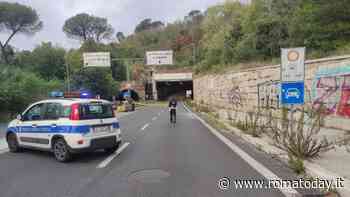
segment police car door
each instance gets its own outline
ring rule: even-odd
[[[44,141],[45,139],[45,142],[49,142],[53,135],[55,134],[64,132],[64,123],[65,122],[60,119],[63,118],[63,108],[62,104],[58,103],[46,103],[45,114],[45,123],[48,127],[48,132],[46,133],[39,133],[39,138]],[[51,143],[43,144],[44,147],[45,145],[48,149],[49,148],[51,147]]]
[[[47,144],[49,143],[45,140],[41,139],[39,134],[44,133],[48,131],[48,128],[46,124],[44,116],[45,116],[45,107],[46,107],[44,103],[40,103],[30,107],[27,111],[23,114],[21,122],[19,126],[19,131],[18,135],[20,144],[26,146],[38,147],[42,147],[43,144]]]

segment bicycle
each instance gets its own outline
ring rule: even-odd
[[[170,116],[170,126],[174,128],[175,128],[176,124],[176,107],[171,107],[169,108]]]

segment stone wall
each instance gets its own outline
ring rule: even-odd
[[[276,109],[281,107],[279,102],[280,86],[280,65],[265,66],[249,69],[229,72],[222,74],[198,76],[194,76],[194,98],[196,103],[207,105],[213,110],[219,113],[221,118],[228,118],[226,114],[234,113],[240,117],[244,117],[244,113],[256,109],[260,106],[269,107]],[[326,126],[329,127],[344,130],[350,130],[350,56],[343,56],[339,57],[327,58],[306,61],[305,86],[305,99],[308,104],[316,106],[323,102],[327,109],[327,113]]]

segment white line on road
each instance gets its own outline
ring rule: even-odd
[[[225,144],[234,152],[242,158],[248,164],[258,172],[269,180],[282,180],[279,177],[262,164],[260,163],[244,151],[231,141],[208,124],[201,118],[196,114],[191,112],[185,105],[184,106],[188,112],[193,114],[193,116],[197,118],[200,122],[208,128],[212,134],[213,134],[218,138]],[[287,197],[296,197],[301,195],[295,190],[296,189],[291,188],[277,188]]]
[[[125,149],[131,144],[128,142],[125,143],[114,153],[109,156],[96,167],[98,168],[104,168],[117,156]]]
[[[149,123],[145,124],[141,129],[142,131],[146,129],[149,125]]]
[[[9,151],[8,148],[8,146],[5,138],[0,138],[0,154],[1,154],[5,153]]]
[[[153,117],[152,120],[153,121],[157,120],[157,117]]]

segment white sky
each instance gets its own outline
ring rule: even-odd
[[[160,20],[165,23],[172,22],[176,20],[181,19],[191,11],[195,9],[204,11],[207,7],[226,1],[224,0],[55,0],[9,0],[9,2],[16,2],[30,6],[36,10],[44,24],[44,28],[33,36],[16,35],[10,43],[13,46],[18,49],[32,49],[37,45],[44,41],[50,41],[66,48],[75,48],[79,46],[79,42],[66,37],[62,30],[62,27],[66,19],[76,14],[84,12],[102,17],[106,17],[116,32],[121,31],[126,35],[132,33],[136,25],[142,20],[146,18],[150,18],[154,20]],[[0,40],[3,41],[8,37],[6,33],[0,32]]]

